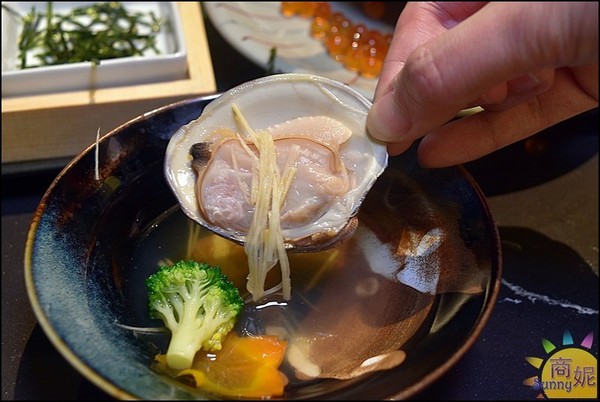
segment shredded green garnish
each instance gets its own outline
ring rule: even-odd
[[[269,54],[269,58],[267,63],[266,74],[267,75],[271,75],[276,74],[275,68],[275,64],[277,55],[277,48],[275,47],[271,47]]]
[[[20,18],[23,28],[18,44],[19,54],[19,68],[23,69],[46,66],[90,61],[96,65],[102,60],[142,55],[148,51],[160,54],[156,46],[156,37],[163,25],[163,21],[155,16],[154,12],[132,12],[127,10],[121,2],[100,2],[89,6],[74,8],[64,14],[54,13],[52,1],[47,3],[45,12],[38,11],[34,6],[29,13],[23,16],[3,4],[2,7]]]

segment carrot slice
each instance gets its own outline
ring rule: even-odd
[[[271,335],[240,337],[233,333],[229,333],[224,341],[222,350],[215,353],[207,354],[200,352],[196,355],[191,368],[176,372],[175,377],[181,379],[192,378],[196,387],[218,395],[236,397],[263,398],[283,395],[284,389],[288,378],[278,369],[284,359],[287,342]]]

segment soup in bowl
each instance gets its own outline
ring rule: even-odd
[[[276,371],[285,379],[281,393],[261,397],[277,399],[400,399],[414,396],[449,370],[474,343],[489,318],[498,294],[501,272],[500,243],[496,227],[480,189],[463,167],[429,170],[419,167],[415,149],[389,160],[388,166],[372,185],[357,214],[358,224],[352,235],[326,250],[289,254],[291,295],[284,299],[278,286],[282,276],[274,269],[265,280],[266,292],[262,299],[254,301],[247,288],[248,260],[243,246],[210,231],[185,214],[163,174],[165,155],[170,138],[183,126],[198,118],[205,107],[216,99],[216,95],[186,100],[154,110],[113,130],[74,158],[52,183],[36,210],[26,245],[25,270],[28,293],[38,321],[54,346],[78,371],[107,394],[120,399],[245,399],[248,395],[226,391],[247,385],[252,379],[241,378],[246,371],[220,367],[229,384],[209,389],[185,376],[175,375],[160,364],[171,337],[160,320],[150,318],[145,280],[162,266],[186,259],[218,266],[238,290],[245,303],[230,334],[240,338],[274,336],[286,346]]]

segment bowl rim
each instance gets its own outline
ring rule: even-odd
[[[65,166],[54,179],[42,197],[36,209],[27,233],[24,256],[24,270],[27,295],[35,317],[52,344],[72,366],[91,382],[115,398],[122,400],[139,400],[140,398],[110,382],[86,364],[79,356],[74,353],[62,339],[44,312],[40,304],[36,287],[33,277],[32,257],[37,230],[46,206],[46,202],[51,196],[53,190],[64,175],[86,155],[95,151],[98,144],[108,140],[122,131],[126,128],[152,116],[157,115],[189,103],[202,102],[209,102],[218,97],[219,93],[177,101],[154,109],[122,124],[107,133],[82,151],[69,162]]]

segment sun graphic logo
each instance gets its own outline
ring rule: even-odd
[[[542,345],[547,355],[545,358],[531,357],[526,357],[526,361],[532,366],[539,369],[539,375],[525,379],[523,384],[541,393],[536,398],[559,399],[580,399],[597,398],[597,359],[591,352],[593,341],[593,333],[589,333],[579,345],[574,345],[572,335],[568,330],[563,333],[562,347],[558,347],[548,340],[542,337]]]

